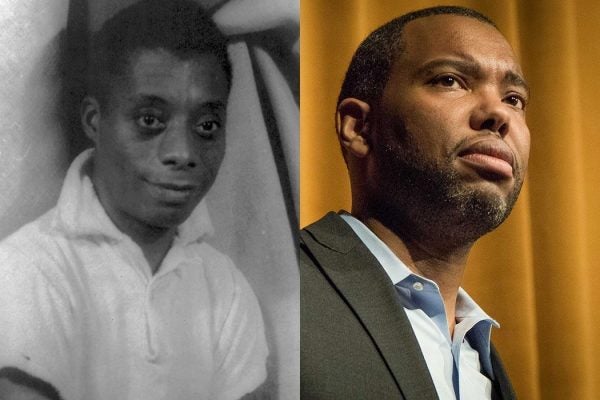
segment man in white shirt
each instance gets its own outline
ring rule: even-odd
[[[81,115],[83,129],[95,146],[76,157],[67,174],[57,206],[3,241],[0,248],[0,398],[4,399],[22,398],[63,399],[237,399],[255,390],[265,380],[267,349],[261,312],[252,289],[230,259],[203,241],[213,230],[203,198],[214,181],[225,152],[225,118],[231,78],[226,39],[193,0],[144,0],[118,13],[103,25],[92,41],[88,94],[82,102]]]
[[[352,213],[331,213],[302,231],[300,247],[301,289],[301,397],[318,400],[358,398],[379,399],[514,399],[514,392],[490,340],[491,327],[498,325],[460,287],[469,251],[476,240],[505,221],[517,199],[527,167],[530,140],[524,114],[529,92],[513,50],[491,20],[475,11],[460,7],[432,7],[396,18],[370,34],[357,49],[348,69],[338,98],[336,128],[352,186]]]

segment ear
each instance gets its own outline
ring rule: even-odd
[[[86,96],[82,101],[80,109],[80,114],[82,127],[87,137],[97,144],[99,134],[100,112],[100,104],[95,98],[90,96]]]
[[[371,110],[369,104],[355,98],[346,98],[340,102],[337,110],[336,121],[336,126],[339,140],[342,147],[345,151],[357,157],[361,158],[366,156],[370,149],[368,137],[370,132],[370,125],[368,122],[368,116]]]

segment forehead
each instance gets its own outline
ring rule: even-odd
[[[228,86],[225,73],[217,57],[209,52],[184,58],[180,57],[165,49],[142,49],[131,54],[128,58],[128,62],[122,77],[123,84],[117,86],[117,92],[134,94],[141,92],[173,100],[184,99],[200,101],[222,100],[228,96]]]
[[[494,65],[506,70],[513,70],[520,74],[521,70],[520,66],[511,47],[502,34],[493,26],[474,18],[454,15],[436,15],[417,19],[406,24],[402,34],[402,49],[401,56],[395,61],[405,64],[421,64],[438,57],[455,57],[472,59],[482,64]]]

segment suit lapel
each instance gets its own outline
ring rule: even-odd
[[[491,348],[491,359],[492,369],[494,373],[494,383],[496,395],[498,400],[515,400],[516,396],[509,379],[498,354],[495,348],[492,343]]]
[[[398,385],[404,397],[408,400],[433,400],[438,398],[435,388],[416,338],[394,288],[382,267],[347,224],[336,213],[329,213],[320,221],[306,228],[302,235],[304,242],[314,257],[318,260],[324,274],[328,276],[369,334]]]

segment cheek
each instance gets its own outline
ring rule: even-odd
[[[453,143],[460,139],[459,134],[463,129],[459,119],[456,114],[453,115],[446,112],[446,110],[430,106],[428,107],[414,107],[409,113],[405,124],[408,138],[418,149],[423,154],[428,157],[440,157],[447,156],[453,149]]]
[[[122,154],[126,152],[131,143],[129,129],[125,122],[121,121],[121,118],[114,117],[110,117],[102,124],[97,145],[98,150],[102,152],[105,157],[113,159],[120,162],[123,157]]]
[[[120,182],[125,189],[135,189],[137,177],[150,175],[151,163],[149,159],[152,153],[150,148],[151,142],[144,142],[140,143],[114,140],[108,140],[100,150],[104,161],[104,169],[110,172],[115,183]]]
[[[515,135],[515,148],[520,156],[522,163],[521,163],[524,171],[527,169],[530,150],[531,143],[530,142],[530,135],[529,131],[526,126],[522,129],[522,133],[518,135]]]
[[[222,163],[225,153],[225,140],[222,139],[216,142],[212,143],[208,145],[204,144],[200,146],[198,150],[200,155],[200,159],[205,169],[211,172],[213,176],[216,174],[219,168]]]

